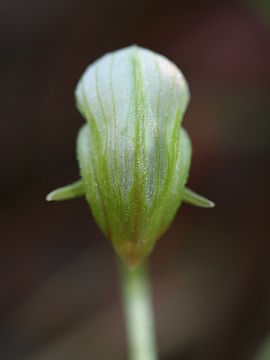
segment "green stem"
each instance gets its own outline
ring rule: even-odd
[[[133,269],[131,269],[120,263],[120,273],[123,301],[125,313],[126,325],[128,339],[129,355],[129,360],[157,360],[157,352],[155,336],[153,309],[151,299],[150,282],[148,277],[147,264],[141,265]]]

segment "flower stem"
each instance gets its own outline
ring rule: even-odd
[[[123,264],[119,264],[122,293],[125,315],[128,341],[129,357],[130,360],[157,360],[157,352],[155,336],[153,309],[151,299],[150,283],[146,263],[133,269],[131,269]]]

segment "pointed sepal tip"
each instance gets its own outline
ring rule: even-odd
[[[196,193],[192,190],[186,187],[184,189],[183,197],[183,201],[192,205],[204,208],[211,208],[215,207],[215,203],[212,201]]]
[[[83,183],[81,179],[73,183],[56,189],[50,192],[46,197],[46,201],[61,201],[70,199],[82,196],[85,194]]]

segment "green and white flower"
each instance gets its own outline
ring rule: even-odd
[[[134,266],[141,262],[151,251],[157,239],[167,230],[182,200],[203,207],[213,207],[212,202],[196,194],[185,187],[188,177],[192,151],[189,136],[180,125],[189,100],[189,91],[187,83],[180,70],[171,62],[163,56],[137,46],[133,46],[105,55],[88,67],[80,79],[75,92],[77,107],[87,122],[79,131],[77,143],[77,155],[82,179],[75,183],[51,192],[48,196],[47,200],[63,200],[85,194],[95,220],[105,235],[111,242],[120,258],[130,266]]]

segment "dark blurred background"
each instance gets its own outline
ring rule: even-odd
[[[78,171],[75,156],[75,138],[83,120],[75,108],[73,92],[78,79],[88,64],[106,52],[135,43],[163,54],[179,66],[188,80],[191,91],[191,102],[183,122],[193,141],[193,159],[189,185],[216,202],[216,209],[204,210],[183,205],[169,230],[159,241],[150,260],[160,360],[253,360],[270,330],[270,245],[269,241],[270,117],[270,1],[183,1],[65,0],[0,0],[0,55],[1,71],[0,92],[1,114],[0,149],[1,164],[0,231],[0,358],[4,360],[21,360],[127,359],[124,326],[114,252],[95,224],[84,198],[62,203],[45,203],[45,194],[52,189],[77,179]]]

